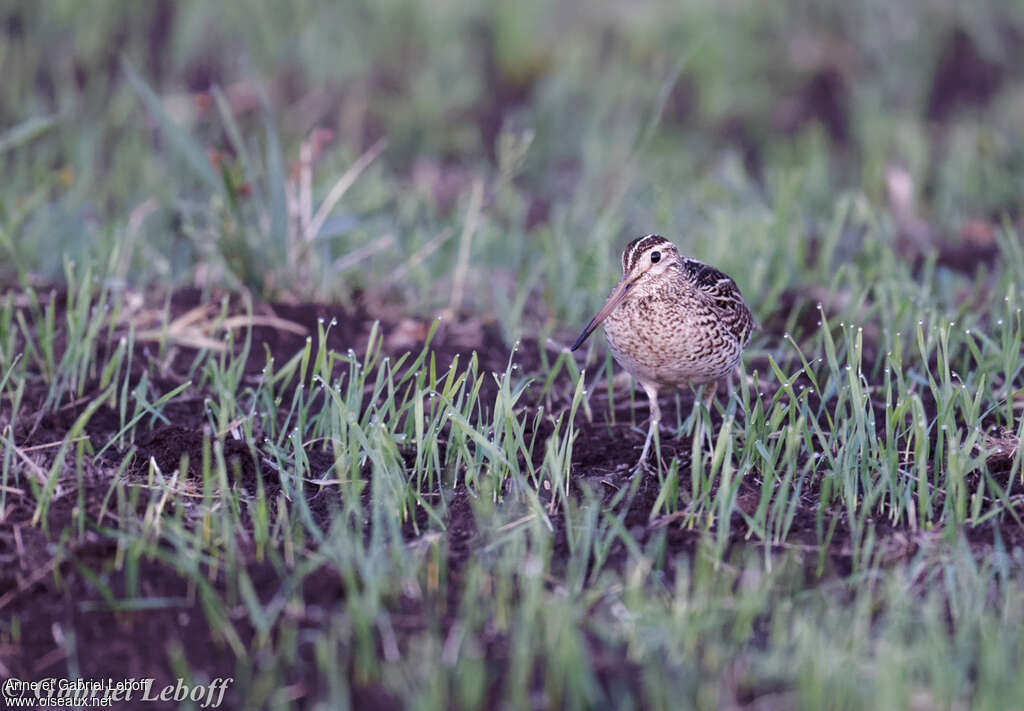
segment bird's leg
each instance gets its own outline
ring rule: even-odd
[[[657,388],[647,383],[641,383],[648,397],[650,406],[650,422],[643,449],[636,468],[646,470],[650,468],[646,461],[654,434],[658,428],[661,418],[660,408],[657,396]]]
[[[702,387],[701,398],[709,414],[716,397],[718,386],[718,382],[707,383]]]

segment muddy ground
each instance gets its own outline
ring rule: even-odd
[[[45,527],[33,526],[34,500],[9,490],[0,528],[0,615],[20,620],[20,642],[0,650],[5,672],[23,680],[44,677],[157,678],[158,683],[172,683],[177,677],[169,667],[167,645],[179,647],[193,669],[203,669],[209,677],[236,675],[231,651],[210,631],[200,604],[180,574],[162,560],[146,560],[140,569],[138,597],[192,599],[183,608],[112,612],[86,571],[107,571],[116,596],[124,586],[124,573],[113,570],[116,542],[87,530],[81,539],[75,538],[75,507],[84,506],[93,521],[98,517],[112,478],[127,453],[108,450],[98,467],[87,470],[81,488],[67,481],[48,511]],[[664,536],[665,560],[694,551],[701,534],[668,517],[649,519],[660,487],[654,475],[635,482],[630,470],[642,445],[647,406],[638,392],[635,412],[622,392],[616,397],[616,424],[607,423],[607,393],[592,394],[593,423],[578,415],[579,436],[573,450],[573,490],[580,496],[585,485],[609,501],[636,485],[625,501],[627,530],[642,545],[655,535]],[[140,432],[136,439],[137,455],[125,476],[142,479],[150,456],[167,472],[176,468],[184,451],[193,463],[200,461],[205,421],[202,396],[172,401],[165,412],[173,422]],[[374,319],[363,303],[346,308],[312,304],[260,306],[257,310],[301,325],[314,334],[319,320],[338,319],[329,336],[329,347],[342,352],[365,349]],[[504,372],[510,351],[497,326],[466,318],[459,327],[441,328],[432,344],[442,368],[457,354],[464,358],[476,351],[483,372]],[[13,429],[17,445],[44,469],[51,463],[55,447],[66,435],[85,404],[76,400],[38,418],[21,416]],[[456,580],[478,537],[467,493],[461,486],[442,494],[449,499],[446,541],[451,580]],[[253,329],[253,347],[245,368],[248,374],[259,374],[267,351],[281,364],[304,347],[305,335],[260,325]],[[394,355],[417,348],[429,324],[406,317],[382,321],[384,351]],[[797,513],[786,545],[818,546],[818,501],[815,486],[809,486]],[[913,556],[926,535],[878,522],[876,533],[889,561]],[[229,438],[225,441],[225,457],[237,460],[246,482],[262,478],[270,499],[277,494],[276,475],[254,459],[245,445]],[[825,575],[843,575],[851,569],[848,530],[840,512],[828,512],[839,519],[826,558]],[[303,592],[309,606],[330,605],[344,594],[333,574],[308,577]],[[90,420],[85,433],[98,451],[118,429],[118,414],[103,405]],[[689,490],[689,440],[662,436],[662,456],[680,459],[680,489]],[[180,347],[155,386],[165,392],[176,386],[196,351]],[[623,650],[606,649],[595,639],[593,653],[599,677],[623,673]],[[357,708],[389,708],[397,703],[377,686],[358,688]],[[294,667],[311,671],[292,680],[298,696],[316,699],[321,682],[312,663]],[[752,514],[761,496],[760,481],[749,476],[738,489],[738,508]],[[277,573],[252,553],[247,566],[255,584],[267,580],[266,590],[277,590]],[[686,392],[661,398],[665,422],[676,422],[677,407],[688,413],[694,396]],[[326,528],[336,505],[311,490],[308,502],[318,524]],[[526,341],[515,356],[525,373],[535,372],[541,360],[538,343]],[[203,296],[188,289],[171,298],[171,319],[194,309]],[[22,413],[39,412],[47,389],[41,382],[27,389]],[[314,479],[333,465],[330,453],[312,447],[308,454]],[[431,525],[422,509],[403,529],[411,541]],[[486,653],[498,679],[507,651],[498,639]],[[966,533],[981,550],[992,545],[993,528],[986,526]],[[732,523],[732,545],[749,546],[743,519],[737,512]],[[401,617],[410,632],[416,630],[418,601],[409,599]],[[1006,546],[1024,545],[1024,530],[1006,526],[1001,533]],[[558,512],[551,519],[556,528],[555,557],[568,554]],[[609,565],[620,566],[628,555],[620,542],[609,555]],[[150,366],[144,351],[132,363],[134,379]],[[563,374],[564,386],[554,388],[566,408],[572,392]],[[68,538],[66,559],[54,558],[58,540]],[[74,657],[66,656],[59,641],[73,636]],[[245,643],[255,633],[240,628]]]

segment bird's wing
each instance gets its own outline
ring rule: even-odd
[[[686,260],[685,267],[689,270],[696,282],[698,289],[703,292],[719,313],[722,320],[741,345],[747,345],[756,326],[737,285],[732,279],[719,270],[696,260]]]

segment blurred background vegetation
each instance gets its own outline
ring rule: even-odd
[[[807,254],[843,205],[896,239],[885,181],[893,167],[907,171],[909,210],[932,226],[936,243],[956,243],[1019,216],[1024,178],[1024,3],[1007,1],[828,2],[646,1],[619,5],[566,2],[469,3],[462,0],[286,3],[6,2],[0,13],[0,158],[0,278],[6,283],[59,280],[66,258],[107,264],[107,278],[141,285],[194,283],[252,289],[265,298],[348,299],[362,291],[427,311],[448,303],[452,272],[463,242],[471,267],[467,282],[472,309],[498,314],[510,333],[527,317],[543,331],[582,318],[616,276],[618,249],[634,235],[657,231],[733,275],[762,312],[777,309],[786,286],[800,286]],[[352,183],[319,223],[311,220],[338,181]],[[477,181],[481,200],[473,232],[464,229]],[[857,257],[854,238],[836,253],[840,259]]]

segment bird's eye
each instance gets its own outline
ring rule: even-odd
[[[660,261],[661,255],[659,251],[655,251],[650,254],[650,259],[652,263],[656,263]]]

